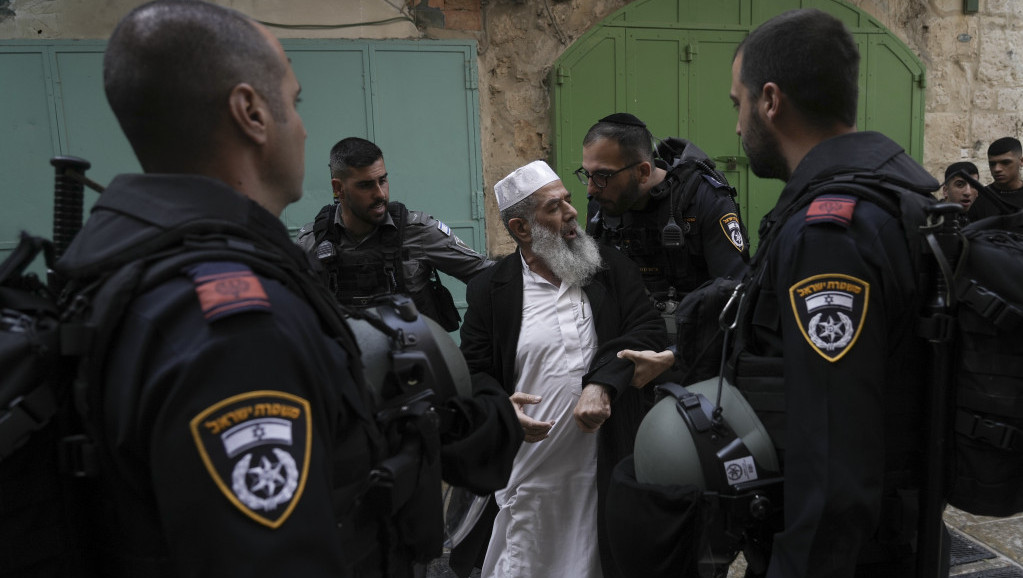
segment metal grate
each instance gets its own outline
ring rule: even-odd
[[[956,530],[950,529],[951,537],[951,555],[950,566],[954,567],[982,560],[994,558],[997,557],[995,553],[974,542]]]
[[[1023,570],[1015,567],[1003,567],[1001,568],[985,569],[956,576],[956,578],[1023,578]]]

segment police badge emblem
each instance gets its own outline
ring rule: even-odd
[[[228,398],[211,406],[191,420],[190,429],[204,464],[219,488],[232,504],[253,520],[271,528],[277,528],[288,518],[300,499],[307,477],[311,443],[311,420],[309,403],[304,399],[287,393],[275,391],[254,391]]]
[[[869,300],[869,284],[857,278],[840,274],[825,274],[810,277],[791,286],[789,290],[791,304],[798,324],[807,341],[815,351],[830,362],[838,361],[854,346],[861,331]]]
[[[736,249],[741,252],[745,247],[745,242],[742,233],[740,222],[738,216],[734,213],[729,213],[721,217],[719,223],[726,236]]]

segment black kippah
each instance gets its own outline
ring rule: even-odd
[[[605,122],[607,123],[646,128],[646,125],[639,119],[635,116],[629,113],[614,113],[603,118],[598,122]]]

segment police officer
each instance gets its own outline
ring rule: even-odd
[[[442,312],[428,290],[428,284],[435,268],[465,282],[494,263],[473,250],[456,236],[446,224],[421,211],[407,211],[397,203],[391,204],[395,216],[389,210],[389,187],[388,174],[381,149],[372,142],[356,137],[348,137],[335,144],[330,153],[331,182],[337,205],[324,207],[315,221],[304,226],[299,232],[298,243],[325,265],[330,285],[340,302],[361,305],[380,294],[405,293],[411,295],[420,311],[441,322]]]
[[[795,10],[770,19],[745,38],[733,60],[730,96],[738,111],[737,130],[756,176],[786,181],[779,200],[760,226],[761,245],[751,267],[749,286],[739,310],[738,331],[728,376],[747,396],[779,450],[784,476],[784,520],[768,550],[767,577],[822,576],[912,576],[923,469],[925,386],[925,343],[913,333],[921,298],[900,218],[869,201],[852,195],[830,194],[799,205],[810,183],[850,170],[897,178],[921,190],[935,191],[939,184],[895,143],[877,132],[856,132],[859,56],[855,39],[838,19],[818,10]]]
[[[150,272],[163,268],[169,275],[130,299],[116,295],[124,312],[88,384],[88,417],[100,460],[96,512],[89,523],[102,576],[234,575],[369,576],[411,574],[412,564],[390,510],[362,507],[384,444],[374,424],[366,390],[355,379],[358,350],[332,299],[313,274],[311,261],[291,241],[278,215],[302,194],[305,130],[296,108],[300,87],[280,43],[264,28],[239,12],[207,3],[160,0],[133,9],[113,31],[104,58],[104,85],[109,102],[146,174],[117,176],[94,207],[91,217],[57,266],[69,279],[85,281],[125,260],[157,254]],[[514,410],[501,391],[466,406],[452,448],[472,441],[474,431],[485,432],[487,454],[502,457],[476,462],[483,472],[474,481],[453,473],[479,491],[501,487],[521,437]],[[493,420],[508,424],[508,435],[478,425]]]
[[[693,144],[675,137],[659,143],[655,159],[650,132],[642,121],[629,113],[617,113],[603,118],[591,127],[584,138],[582,167],[574,173],[586,185],[590,201],[587,213],[587,232],[602,244],[614,246],[638,264],[648,291],[660,310],[669,317],[669,331],[674,332],[673,309],[684,295],[712,278],[723,277],[741,278],[749,259],[747,236],[735,199],[735,192],[705,153]]]

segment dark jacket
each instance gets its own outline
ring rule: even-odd
[[[350,371],[350,352],[322,330],[320,316],[295,289],[297,279],[271,279],[235,262],[212,262],[185,268],[178,276],[123,303],[124,315],[103,364],[99,402],[90,413],[100,432],[102,509],[95,526],[107,576],[298,572],[310,576],[344,576],[375,543],[349,529],[354,511],[331,508],[334,492],[351,492],[369,477],[373,446],[360,422],[370,416]],[[187,224],[207,234],[235,226],[251,232],[252,240],[228,234],[234,242],[254,244],[312,280],[308,258],[290,240],[283,225],[266,210],[219,182],[205,177],[179,175],[132,175],[116,177],[93,208],[90,218],[58,265],[70,278],[88,278],[124,254],[161,243],[162,234]],[[290,444],[248,444],[236,453],[224,436],[226,425],[264,429],[266,440],[291,438]],[[246,468],[278,467],[281,483],[258,487],[237,476]],[[244,285],[246,299],[237,299],[214,279],[219,276],[236,290]],[[265,423],[256,407],[284,408]]]
[[[784,221],[777,220],[787,206],[799,200],[811,182],[842,171],[857,170],[896,177],[922,190],[935,190],[939,184],[895,143],[877,132],[844,134],[820,143],[805,156],[788,181],[775,208],[763,219],[759,235],[763,241],[751,269],[752,283],[739,316],[736,354],[730,362],[733,382],[745,394],[770,433],[782,459],[784,478],[784,527],[775,536],[767,575],[774,578],[797,576],[910,575],[923,464],[926,345],[914,332],[922,298],[900,219],[867,200],[829,192],[830,202],[819,198]]]
[[[607,387],[612,397],[612,416],[598,429],[598,540],[604,542],[603,499],[612,468],[619,460],[632,453],[636,431],[652,400],[648,392],[634,389],[629,384],[633,375],[633,362],[616,358],[620,349],[661,350],[667,345],[664,326],[644,291],[636,265],[612,249],[601,247],[600,252],[606,266],[583,288],[591,304],[598,346],[589,370],[582,380],[583,384],[600,384]],[[461,330],[461,347],[471,372],[485,374],[502,386],[509,396],[515,391],[515,355],[521,327],[523,299],[522,264],[520,253],[516,251],[470,281],[467,290],[468,309]],[[496,511],[494,506],[480,521],[473,532],[452,556],[452,567],[466,575],[472,564],[482,562]],[[615,576],[606,546],[601,546],[601,562],[606,576]]]
[[[125,310],[100,372],[102,386],[90,415],[100,434],[102,506],[94,526],[106,576],[287,573],[305,576],[407,576],[412,572],[411,551],[395,540],[402,517],[370,504],[366,493],[374,466],[388,454],[373,417],[373,401],[352,373],[361,355],[355,343],[336,330],[345,323],[306,255],[290,239],[279,219],[221,182],[192,175],[128,175],[114,180],[94,207],[90,218],[58,266],[71,279],[89,279],[129,254],[146,255],[160,247],[179,247],[186,242],[177,235],[184,226],[202,238],[203,248],[246,247],[250,260],[231,262],[231,256],[182,268],[178,275],[120,304]],[[514,410],[499,386],[474,382],[474,396],[449,401],[440,459],[445,479],[481,493],[504,486],[522,435]],[[284,278],[264,274],[261,261],[276,263]],[[239,443],[225,432],[251,432],[251,442]],[[194,235],[186,247],[196,248]]]

